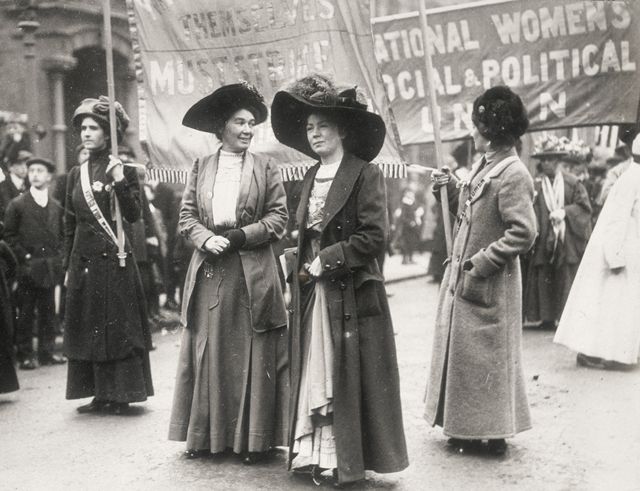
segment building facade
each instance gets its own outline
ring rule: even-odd
[[[81,142],[69,124],[73,111],[84,98],[107,94],[106,58],[104,46],[102,4],[100,0],[67,1],[49,0],[0,0],[0,111],[26,114],[34,153],[55,160],[59,172],[63,172],[73,163],[75,147]],[[132,122],[125,140],[135,148],[137,144],[137,108],[136,85],[125,0],[112,0],[112,29],[116,99],[121,102],[131,117]]]

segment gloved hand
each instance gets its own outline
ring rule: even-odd
[[[225,252],[234,252],[238,250],[245,244],[246,240],[246,236],[244,231],[240,229],[229,229],[221,235],[229,241],[229,245]]]

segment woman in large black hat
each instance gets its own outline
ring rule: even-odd
[[[305,175],[297,214],[298,246],[293,260],[291,317],[289,325],[291,341],[290,356],[292,389],[290,427],[290,468],[300,471],[310,470],[315,481],[322,470],[333,469],[340,484],[364,479],[366,469],[382,473],[401,471],[408,465],[402,417],[394,335],[381,272],[376,259],[385,248],[387,229],[385,185],[380,168],[369,163],[380,152],[385,136],[385,125],[380,117],[366,110],[366,105],[358,101],[356,88],[339,91],[328,77],[313,75],[299,80],[286,90],[276,93],[272,107],[272,127],[279,141],[319,161]]]
[[[475,149],[483,155],[473,166],[468,181],[460,181],[447,170],[433,172],[434,192],[447,185],[450,210],[457,217],[451,252],[441,285],[426,402],[425,417],[430,424],[441,426],[451,446],[460,451],[485,451],[499,455],[507,450],[505,439],[531,427],[522,363],[521,343],[522,329],[522,286],[519,256],[530,251],[536,236],[536,219],[533,207],[533,181],[526,167],[518,157],[515,146],[528,127],[528,117],[520,97],[506,86],[490,88],[474,101],[472,117],[475,128],[472,133]]]
[[[91,402],[78,408],[78,412],[127,412],[129,403],[143,401],[153,394],[148,353],[151,343],[143,294],[136,265],[129,242],[130,225],[141,216],[140,188],[136,170],[131,167],[125,167],[120,160],[109,155],[111,125],[116,124],[117,138],[121,140],[130,120],[120,104],[115,101],[116,121],[109,120],[109,100],[103,96],[98,99],[85,99],[76,110],[72,121],[90,155],[88,161],[71,169],[67,179],[65,202],[65,249],[64,266],[67,272],[64,347],[69,359],[66,399],[94,397]],[[119,265],[116,224],[114,210],[116,197],[122,213],[125,237],[125,268]]]
[[[288,395],[286,312],[272,245],[284,235],[287,219],[286,198],[278,165],[272,159],[259,156],[248,151],[256,126],[266,120],[267,110],[262,97],[254,87],[244,82],[222,87],[193,105],[184,116],[183,125],[202,131],[214,133],[222,145],[215,153],[195,160],[181,204],[179,230],[195,247],[186,277],[182,302],[182,321],[185,326],[179,360],[169,434],[170,440],[187,441],[187,457],[198,457],[230,449],[244,455],[244,462],[250,464],[262,459],[269,448],[286,444],[286,414]]]

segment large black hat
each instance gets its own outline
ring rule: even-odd
[[[306,128],[307,119],[314,111],[334,115],[345,127],[347,134],[344,143],[347,150],[362,159],[370,162],[378,155],[384,143],[386,132],[385,124],[380,116],[367,110],[367,105],[358,100],[356,87],[340,91],[326,76],[314,74],[300,79],[287,89],[276,93],[271,108],[271,121],[274,134],[280,142],[317,160],[318,155],[313,151],[307,139]]]
[[[263,97],[254,86],[246,82],[241,82],[222,86],[198,101],[188,109],[182,120],[182,125],[198,130],[211,133],[215,133],[224,122],[236,111],[240,109],[250,110],[256,119],[256,125],[264,122],[269,114]]]
[[[109,117],[109,98],[101,94],[98,99],[92,98],[88,98],[84,99],[75,111],[72,120],[73,125],[77,130],[85,117],[91,117],[97,121],[108,135],[110,126]],[[116,119],[116,131],[118,140],[122,139],[127,128],[128,128],[130,121],[129,117],[120,103],[116,101],[114,103]]]

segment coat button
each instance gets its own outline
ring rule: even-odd
[[[294,251],[293,254],[295,256],[299,255],[298,254],[298,251]]]
[[[342,261],[341,260],[337,260],[336,263],[337,266],[341,266],[342,265]]]
[[[344,314],[344,318],[347,322],[348,321],[351,319],[351,315],[349,314]]]
[[[327,270],[331,269],[331,265],[327,263],[326,265],[325,263],[325,269]]]
[[[338,231],[341,231],[343,227],[341,225],[337,225],[336,228]]]
[[[107,258],[108,257],[108,253],[104,252],[103,251],[102,256],[103,258]]]
[[[340,285],[340,290],[345,290],[346,288],[346,284],[343,282],[341,282]]]
[[[294,313],[294,309],[292,308],[288,308],[290,309],[287,309],[289,313],[289,314],[293,314]]]
[[[207,199],[212,199],[213,195],[211,191],[207,192]]]

